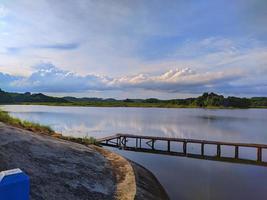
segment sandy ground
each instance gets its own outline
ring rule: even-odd
[[[88,147],[78,144],[23,130],[5,125],[0,122],[0,171],[15,168],[19,168],[29,175],[31,184],[31,200],[70,200],[111,199],[168,199],[167,195],[153,175],[145,169],[135,163],[131,163],[122,157],[101,148]]]

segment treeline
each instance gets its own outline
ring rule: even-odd
[[[153,98],[142,100],[127,99],[123,101],[130,102],[152,103],[155,104],[170,104],[177,105],[183,107],[183,106],[188,107],[215,107],[236,108],[241,108],[262,107],[267,107],[267,97],[242,98],[230,96],[226,98],[222,95],[220,95],[213,93],[203,93],[203,95],[196,98],[179,99],[165,100],[161,100]]]
[[[64,97],[60,98],[47,96],[41,93],[36,94],[32,94],[28,92],[23,94],[19,93],[11,93],[5,92],[0,89],[0,104],[42,104],[46,105],[87,106],[96,106],[103,107],[101,106],[113,107],[111,106],[118,107],[184,107],[219,108],[260,108],[267,107],[267,97],[261,97],[243,98],[235,97],[231,96],[227,97],[213,93],[204,93],[203,95],[196,98],[176,99],[166,100],[162,100],[154,98],[144,99],[132,99],[118,100],[111,98],[106,99],[98,98],[88,98]]]
[[[24,94],[18,93],[12,93],[6,92],[0,89],[0,104],[10,104],[29,103],[36,103],[40,102],[44,103],[49,102],[60,103],[67,103],[68,101],[63,98],[52,97],[42,94],[43,93],[31,94],[30,92],[22,93]]]

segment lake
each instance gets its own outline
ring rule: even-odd
[[[13,116],[23,119],[51,126],[55,130],[65,135],[69,135],[78,137],[91,136],[98,138],[118,133],[124,133],[144,135],[197,139],[236,142],[256,143],[267,144],[267,109],[197,109],[148,108],[111,108],[89,107],[63,107],[12,105],[0,107],[9,112]],[[239,199],[246,200],[267,200],[267,167],[202,160],[190,158],[132,152],[109,148],[112,150],[142,165],[151,171],[158,179],[165,188],[171,199],[178,200],[214,200],[235,200]],[[241,156],[251,156],[253,152],[245,150],[240,152]],[[267,151],[263,151],[263,159],[267,161]]]

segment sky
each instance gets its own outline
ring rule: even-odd
[[[111,1],[99,0],[0,0],[0,88],[7,91],[20,92],[42,92],[46,94],[57,96],[93,96],[106,98],[111,97],[120,99],[127,98],[147,98],[152,97],[164,99],[197,96],[204,92],[216,92],[227,96],[231,95],[240,96],[267,96],[267,0],[207,0],[203,1],[193,0],[115,0]]]

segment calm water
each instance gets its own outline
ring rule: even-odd
[[[267,110],[262,109],[232,110],[179,109],[141,108],[113,108],[59,107],[37,106],[3,106],[2,109],[9,111],[12,115],[27,120],[49,125],[57,131],[65,135],[70,135],[79,137],[88,136],[101,137],[117,133],[126,133],[146,135],[199,139],[242,142],[259,143],[263,143],[267,144]],[[165,156],[132,152],[113,149],[116,152],[141,164],[153,172],[165,188],[171,199],[192,200],[211,200],[215,199],[222,200],[234,200],[239,199],[246,200],[267,200],[267,167],[262,167],[247,165],[193,159],[191,158]],[[247,150],[242,150],[239,155],[246,157],[256,154]],[[267,160],[267,151],[263,151],[264,160]],[[192,152],[195,147],[191,147]],[[229,153],[230,149],[225,152]]]

